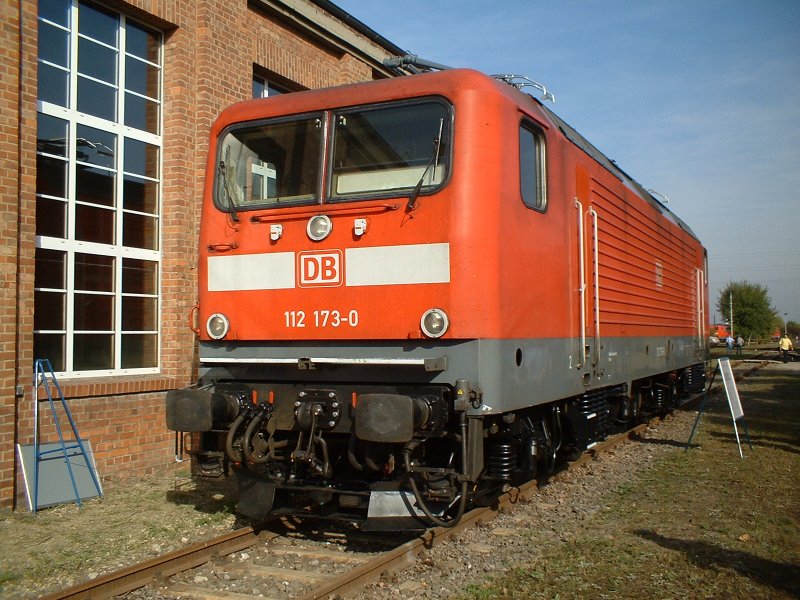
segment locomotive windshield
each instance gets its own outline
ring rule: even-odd
[[[319,203],[321,189],[326,190],[324,199],[333,201],[403,194],[413,190],[427,191],[441,185],[448,175],[451,131],[451,110],[442,101],[426,100],[421,102],[388,104],[246,125],[230,129],[223,137],[219,146],[214,200],[220,209],[233,213],[242,210],[290,205]],[[323,157],[324,122],[330,121],[331,156]],[[323,160],[330,161],[329,180],[322,186]]]
[[[317,116],[296,120],[270,123],[235,129],[224,136],[220,145],[216,192],[218,206],[232,211],[254,207],[262,207],[284,203],[313,202],[317,197],[322,137],[322,118]]]
[[[348,197],[355,194],[412,189],[420,183],[426,188],[435,187],[443,182],[448,172],[450,118],[448,108],[440,102],[428,102],[400,106],[376,107],[337,114],[334,135],[332,181],[330,194],[332,198]]]

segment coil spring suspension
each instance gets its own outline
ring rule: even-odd
[[[490,447],[490,455],[488,459],[488,465],[489,475],[492,479],[504,481],[511,481],[513,473],[517,466],[515,447],[511,441],[502,441],[494,444]]]
[[[671,406],[672,396],[670,387],[664,384],[656,383],[654,386],[652,398],[651,410],[658,411],[665,410]]]
[[[706,378],[704,364],[694,364],[686,372],[686,389],[690,395],[694,395],[702,393],[705,388]]]

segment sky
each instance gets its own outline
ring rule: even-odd
[[[744,281],[765,286],[778,314],[800,323],[800,0],[497,0],[490,2],[475,0],[333,0],[338,6],[406,52],[453,67],[470,67],[488,74],[509,73],[525,75],[545,85],[557,100],[551,108],[644,186],[667,197],[669,208],[687,223],[709,251],[710,319],[722,320],[716,302],[727,283]]]

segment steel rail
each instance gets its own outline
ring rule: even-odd
[[[476,508],[466,513],[458,524],[450,528],[439,527],[427,530],[418,537],[409,541],[394,549],[381,554],[373,559],[347,572],[328,581],[304,595],[298,597],[298,600],[316,600],[334,595],[345,596],[361,589],[366,584],[379,578],[382,573],[398,570],[413,564],[417,556],[438,543],[456,535],[460,532],[479,523],[490,521],[499,511],[501,504],[497,508],[489,507]]]
[[[129,592],[149,584],[160,578],[164,578],[206,563],[213,557],[232,553],[251,546],[258,541],[278,536],[278,534],[260,534],[262,530],[251,527],[245,527],[210,540],[196,543],[185,548],[174,551],[126,568],[115,571],[78,585],[43,596],[40,600],[88,599],[107,598]]]

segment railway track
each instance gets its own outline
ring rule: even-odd
[[[503,494],[495,506],[477,508],[465,514],[460,523],[452,528],[434,528],[399,540],[397,535],[365,534],[338,524],[285,519],[275,519],[256,526],[246,527],[205,542],[201,542],[45,596],[43,600],[112,598],[149,585],[163,597],[189,597],[207,600],[240,600],[256,598],[312,600],[351,594],[386,573],[399,570],[413,563],[419,554],[473,526],[491,521],[499,512],[535,496],[539,484],[534,480]],[[649,425],[642,424],[624,433],[612,437],[594,447],[551,477],[553,479],[592,460],[594,456],[640,435]]]
[[[508,509],[518,502],[530,500],[538,491],[538,482],[532,481],[504,494],[495,506],[472,509],[455,527],[430,529],[421,534],[399,539],[397,535],[364,534],[346,526],[328,522],[282,519],[275,519],[254,527],[245,527],[211,540],[193,545],[46,596],[43,600],[110,598],[147,586],[162,597],[190,597],[207,600],[240,600],[256,598],[313,600],[353,594],[369,582],[413,564],[417,556],[440,542],[458,535],[468,528],[491,521],[502,510]],[[580,456],[550,478],[556,479],[592,461],[596,456],[641,435],[657,418],[606,440]],[[759,368],[764,362],[737,372],[737,378],[745,376]]]

